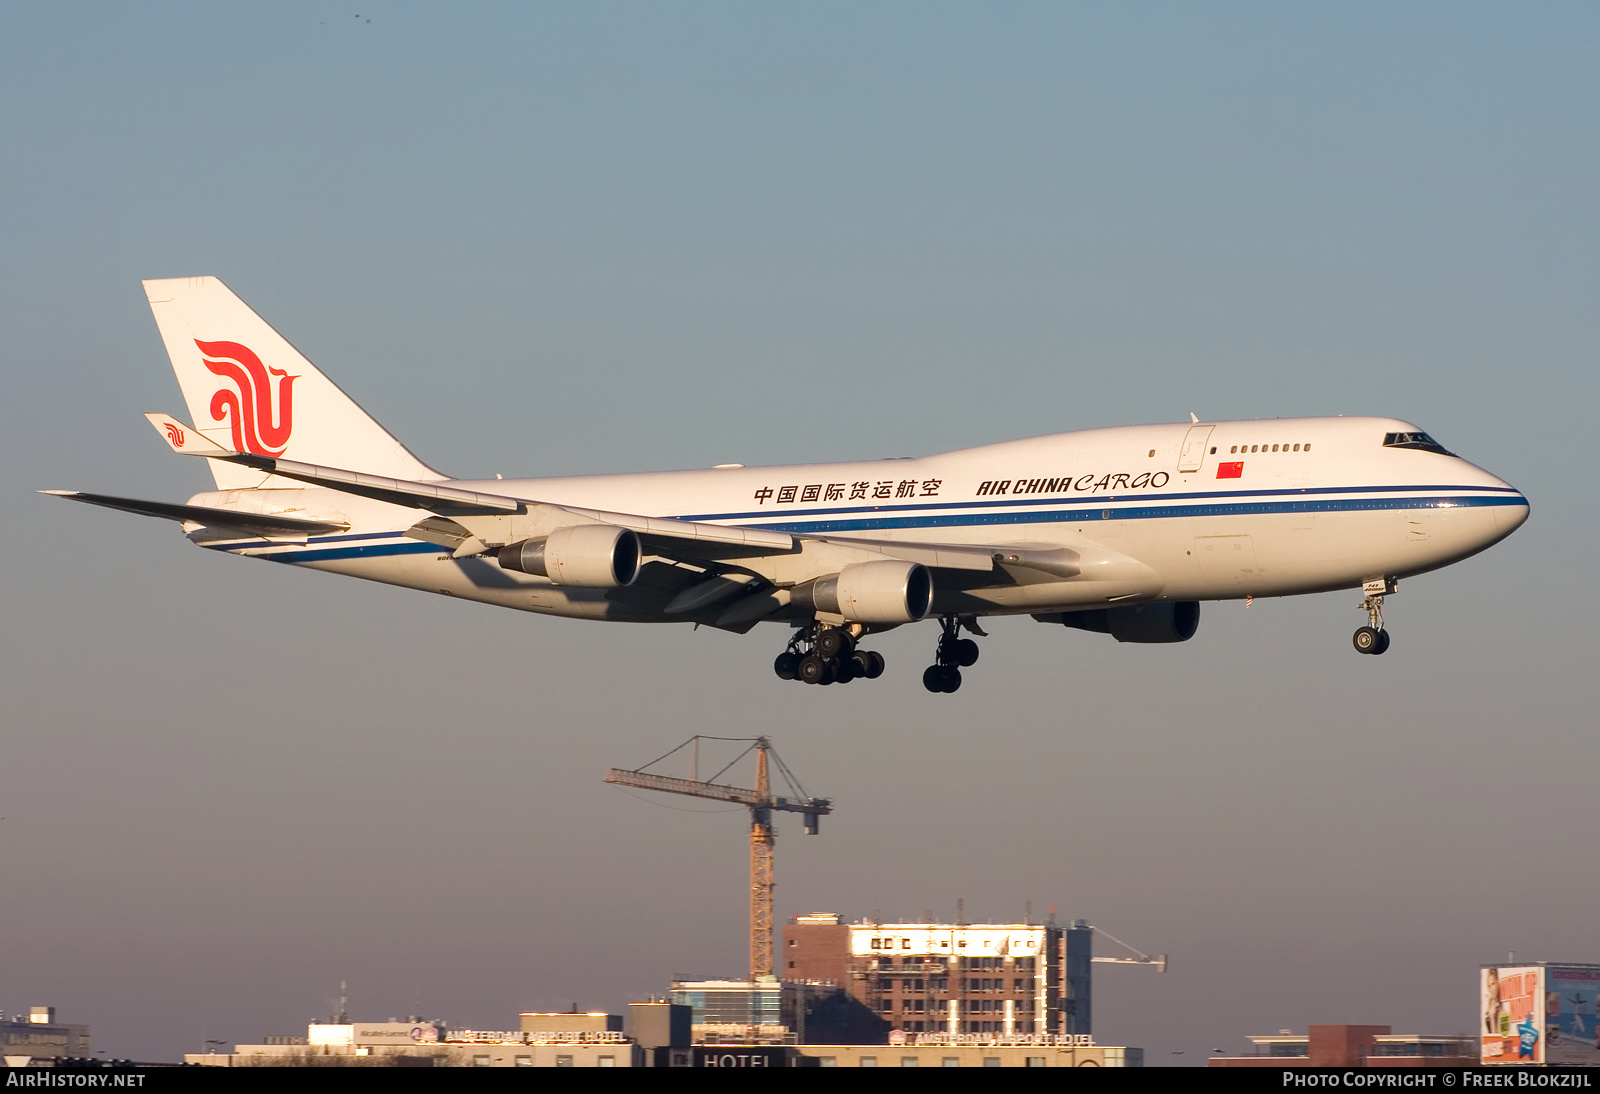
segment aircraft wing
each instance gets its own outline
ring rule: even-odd
[[[925,544],[907,541],[866,539],[809,535],[802,538],[846,549],[852,549],[918,563],[931,568],[987,572],[992,570],[1002,550],[988,546],[951,544]]]
[[[1014,548],[793,534],[772,529],[731,526],[574,507],[459,488],[441,483],[413,481],[229,450],[218,445],[167,414],[152,413],[145,416],[174,452],[227,461],[273,475],[436,514],[413,525],[408,535],[448,547],[460,557],[475,554],[564,525],[592,521],[625,527],[635,532],[647,548],[663,556],[688,561],[718,561],[799,553],[806,543],[846,561],[883,556],[916,562],[931,568],[986,573],[1000,566],[1021,566],[1057,578],[1072,578],[1081,572],[1079,552],[1069,549]]]
[[[63,490],[41,490],[40,493],[147,516],[220,528],[235,529],[268,537],[286,537],[330,534],[347,530],[350,525],[340,522],[328,522],[226,509],[174,504]]]
[[[169,415],[154,413],[145,415],[174,451],[244,465],[262,472],[397,505],[425,510],[449,518],[480,516],[529,516],[546,528],[591,521],[627,527],[649,545],[689,542],[698,545],[700,557],[718,558],[715,547],[738,554],[769,554],[794,550],[794,537],[787,533],[577,508],[464,489],[438,483],[412,481],[233,451],[220,447]]]

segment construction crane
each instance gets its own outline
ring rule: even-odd
[[[1102,928],[1092,926],[1088,928],[1104,936],[1135,955],[1131,957],[1096,956],[1091,958],[1092,963],[1114,963],[1153,965],[1161,974],[1167,972],[1168,958],[1166,954],[1150,955],[1122,941]]]
[[[831,813],[831,800],[809,796],[772,747],[768,738],[728,738],[697,735],[638,770],[610,769],[603,781],[619,785],[737,803],[748,807],[751,815],[750,842],[750,980],[772,979],[774,967],[773,942],[773,907],[775,830],[771,819],[775,810],[802,814],[806,834],[817,834],[820,815]],[[701,740],[744,743],[749,746],[707,780],[698,779],[698,753]],[[753,750],[756,754],[756,786],[751,789],[718,783],[718,779]],[[684,749],[689,748],[689,779],[656,774],[648,770]],[[769,786],[769,754],[792,796],[773,796]]]

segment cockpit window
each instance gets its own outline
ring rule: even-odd
[[[1383,445],[1387,447],[1422,450],[1444,455],[1454,455],[1427,434],[1422,432],[1395,432],[1385,434]]]

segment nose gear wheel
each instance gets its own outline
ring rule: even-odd
[[[1369,614],[1369,625],[1358,628],[1352,638],[1353,647],[1361,654],[1382,655],[1390,646],[1390,633],[1383,627],[1382,606],[1386,593],[1396,591],[1397,583],[1385,578],[1380,588],[1379,582],[1368,582],[1367,595],[1359,606]]]

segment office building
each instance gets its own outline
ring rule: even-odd
[[[1080,921],[1069,927],[1023,924],[846,923],[830,912],[797,916],[784,928],[780,964],[784,978],[835,983],[895,1031],[911,1035],[927,1033],[973,1034],[1009,1037],[1040,1034],[1091,1035],[1092,1019],[1090,970],[1092,929]]]

